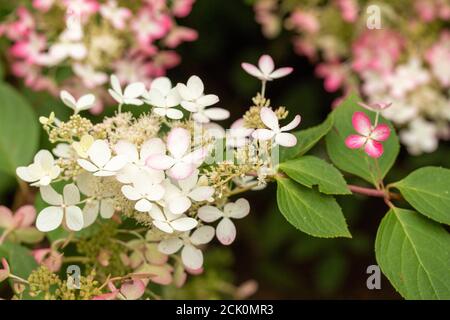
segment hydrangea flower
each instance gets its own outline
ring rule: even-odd
[[[52,206],[43,209],[39,214],[36,221],[36,227],[43,232],[48,232],[56,229],[64,222],[68,229],[74,231],[78,231],[82,229],[84,225],[83,211],[76,205],[80,202],[80,194],[78,189],[75,184],[67,184],[63,190],[63,195],[58,194],[51,186],[45,186],[40,188],[40,194],[44,201]]]
[[[383,146],[380,142],[384,141],[388,139],[390,135],[390,129],[388,125],[384,124],[380,124],[373,128],[369,117],[365,113],[361,112],[354,112],[352,119],[352,123],[355,130],[357,131],[358,135],[351,135],[346,138],[345,143],[347,147],[351,149],[355,149],[364,148],[364,151],[371,157],[375,158],[379,158],[383,153]]]
[[[276,144],[287,147],[291,147],[295,146],[297,142],[297,138],[292,134],[285,132],[296,128],[300,123],[301,119],[300,115],[296,115],[294,119],[288,124],[280,128],[278,119],[274,111],[266,107],[261,108],[260,116],[262,121],[269,129],[257,129],[252,133],[253,138],[264,141],[274,139],[275,143]]]
[[[280,68],[275,70],[274,60],[268,55],[262,55],[259,59],[258,63],[258,67],[252,64],[248,63],[242,63],[241,66],[246,72],[262,81],[269,81],[289,75],[294,69],[290,67],[286,67]]]
[[[222,212],[216,207],[207,205],[202,207],[198,210],[198,215],[201,220],[205,222],[210,223],[220,219],[222,220],[219,223],[216,228],[216,234],[218,239],[221,243],[225,245],[229,245],[235,240],[236,234],[236,229],[234,224],[231,219],[241,219],[248,215],[250,210],[250,205],[246,199],[240,198],[234,203],[230,202],[225,205]]]
[[[103,140],[96,140],[88,150],[88,154],[89,160],[83,159],[78,159],[78,163],[81,167],[87,171],[92,172],[96,176],[111,176],[115,175],[126,165],[127,161],[125,156],[117,155],[119,156],[112,157],[111,151],[109,146],[107,142]]]
[[[183,115],[182,111],[174,108],[180,104],[181,99],[176,88],[172,88],[171,81],[166,77],[160,77],[153,80],[150,88],[149,92],[145,92],[143,95],[145,102],[153,106],[153,112],[160,116],[165,117],[172,119],[181,119]]]
[[[182,232],[192,230],[197,226],[198,222],[196,219],[183,215],[175,214],[170,211],[168,207],[164,207],[163,211],[157,206],[153,206],[149,212],[150,215],[153,219],[153,223],[157,228],[166,233],[172,233],[176,231]]]
[[[49,151],[45,150],[41,150],[35,155],[33,164],[26,167],[19,167],[15,170],[18,177],[27,182],[32,183],[31,186],[46,186],[50,184],[52,180],[56,179],[59,175],[61,170],[59,166],[55,164],[53,156]]]
[[[111,87],[108,91],[113,98],[121,105],[123,104],[136,105],[138,106],[144,103],[140,97],[144,94],[145,90],[145,84],[141,82],[137,82],[127,85],[123,92],[119,80],[115,75],[111,75],[110,79]]]
[[[74,114],[76,114],[80,112],[81,111],[90,109],[93,106],[95,102],[95,95],[91,94],[84,95],[77,100],[68,92],[64,90],[60,92],[60,97],[62,101],[63,101],[65,105],[74,110]]]
[[[122,186],[121,190],[127,199],[134,201],[138,201],[135,204],[135,209],[141,212],[147,212],[151,210],[153,206],[152,202],[160,200],[164,197],[165,189],[158,183],[152,183],[152,179],[148,179],[149,175],[148,175],[143,172],[141,174],[134,177],[132,185],[126,185]]]

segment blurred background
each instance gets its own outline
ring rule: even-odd
[[[382,200],[357,197],[338,197],[353,235],[353,239],[317,239],[302,233],[286,222],[276,207],[275,185],[260,191],[245,195],[252,205],[251,215],[237,223],[238,233],[236,241],[228,248],[220,247],[207,250],[205,274],[199,277],[191,277],[183,291],[173,294],[177,297],[198,297],[202,298],[221,297],[221,278],[238,284],[253,278],[258,284],[258,291],[251,297],[258,299],[401,299],[385,277],[381,281],[382,290],[367,290],[367,266],[375,264],[374,241],[378,224],[387,210]],[[330,111],[332,103],[341,93],[329,93],[323,89],[323,81],[314,75],[314,66],[305,58],[294,53],[289,32],[284,30],[276,39],[268,40],[262,34],[260,25],[256,22],[252,4],[241,0],[223,1],[197,0],[190,15],[179,20],[182,25],[195,29],[199,36],[197,41],[182,44],[177,50],[182,58],[181,64],[168,71],[168,77],[174,82],[185,82],[190,75],[196,74],[204,80],[207,92],[217,94],[220,98],[220,106],[230,110],[232,116],[223,126],[229,125],[247,110],[251,103],[251,99],[259,89],[260,83],[242,70],[240,66],[242,61],[256,63],[261,54],[268,53],[273,57],[277,66],[293,66],[295,71],[290,75],[268,85],[267,94],[274,106],[285,106],[294,114],[301,113],[302,119],[300,130],[321,123]],[[55,110],[57,117],[66,118],[70,110],[63,107],[61,102],[46,93],[37,93],[25,87],[20,80],[10,76],[6,60],[3,56],[1,69],[8,82],[18,89],[35,108],[37,114],[47,116],[51,110]],[[427,165],[450,165],[450,145],[442,143],[439,150],[433,153],[419,156],[410,156],[403,149],[394,170],[388,178],[392,181],[417,167]],[[16,188],[15,181],[0,172],[0,204],[12,205]],[[320,144],[311,151],[325,158],[324,145]],[[41,134],[41,147],[48,146],[45,134]],[[347,176],[348,182],[358,184],[362,182]]]

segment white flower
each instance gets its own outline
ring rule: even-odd
[[[133,201],[137,201],[135,205],[135,210],[142,212],[147,212],[151,210],[153,206],[152,202],[161,200],[164,196],[165,190],[160,184],[156,183],[152,183],[152,180],[150,176],[144,172],[139,175],[134,177],[132,185],[126,185],[122,186],[121,190],[126,198]]]
[[[431,78],[429,72],[424,68],[423,68],[420,60],[416,58],[411,58],[407,64],[400,65],[396,67],[395,71],[391,75],[387,77],[386,82],[390,87],[390,91],[393,96],[397,98],[402,98],[407,93],[421,85],[425,84],[429,82]]]
[[[229,111],[222,108],[212,108],[206,109],[206,107],[216,104],[219,100],[217,96],[212,94],[204,95],[204,86],[202,80],[197,76],[190,76],[186,85],[180,83],[176,86],[181,97],[181,106],[187,110],[193,113],[193,119],[198,122],[203,123],[207,123],[211,120],[223,120],[229,118]]]
[[[401,130],[400,136],[400,140],[407,146],[408,152],[414,155],[418,155],[424,152],[432,152],[436,150],[438,146],[438,133],[437,128],[435,124],[427,121],[420,117],[415,119],[410,123],[408,129]]]
[[[200,148],[188,153],[191,143],[191,137],[189,131],[183,128],[174,128],[169,132],[167,140],[167,148],[171,155],[158,154],[148,157],[146,161],[146,165],[156,170],[168,170],[167,174],[171,177],[177,180],[184,179],[191,175],[194,171],[204,160],[207,154],[207,150],[204,148]]]
[[[217,208],[213,206],[205,206],[201,207],[198,211],[198,216],[202,221],[210,223],[222,218],[216,228],[216,234],[218,239],[222,244],[227,245],[231,244],[234,240],[236,236],[236,229],[231,219],[239,219],[243,218],[248,215],[250,209],[250,205],[246,199],[240,198],[234,203],[231,202],[226,204],[224,207],[223,212]]]
[[[195,170],[188,178],[177,181],[179,188],[167,180],[163,183],[166,191],[164,199],[164,204],[175,214],[181,214],[190,208],[193,201],[199,202],[204,201],[211,201],[215,190],[211,187],[207,185],[207,181],[201,178],[198,178],[198,170]]]
[[[229,148],[230,147],[240,148],[246,145],[249,141],[248,137],[251,135],[254,130],[254,129],[244,127],[244,119],[240,118],[233,123],[228,131],[227,130],[226,137],[226,144]]]
[[[287,147],[291,147],[295,146],[297,142],[297,138],[292,134],[284,132],[294,129],[300,124],[301,119],[300,115],[296,115],[294,119],[288,124],[280,128],[279,124],[278,119],[274,111],[264,106],[261,110],[260,115],[262,122],[270,129],[258,129],[253,132],[252,136],[256,139],[264,141],[274,138],[276,144]]]
[[[138,82],[132,83],[126,86],[125,90],[122,93],[122,89],[119,80],[115,75],[111,75],[110,80],[111,85],[112,89],[108,89],[108,91],[113,98],[120,104],[139,105],[143,105],[143,100],[139,99],[145,91],[145,86],[143,82]]]
[[[76,75],[81,79],[86,87],[91,89],[100,86],[104,84],[108,81],[108,77],[106,73],[95,70],[91,65],[86,65],[78,63],[73,65],[73,70]]]
[[[157,228],[166,233],[173,233],[174,231],[178,231],[183,232],[191,230],[197,226],[198,221],[192,218],[181,215],[173,214],[166,206],[164,209],[164,214],[158,206],[153,206],[149,213],[153,220],[153,223]]]
[[[112,198],[114,195],[112,191],[110,191],[106,188],[102,188],[102,192],[100,194],[96,188],[99,180],[100,179],[87,172],[83,172],[76,178],[77,185],[81,193],[88,197],[92,197],[92,199],[88,199],[83,209],[84,217],[84,228],[88,227],[95,222],[100,212],[100,216],[105,219],[110,219],[113,215],[115,211],[114,206],[114,201]]]
[[[45,150],[41,150],[34,156],[34,162],[30,165],[26,167],[19,167],[15,170],[18,177],[27,182],[32,183],[31,186],[45,186],[50,184],[52,180],[58,177],[61,171],[60,167],[54,164],[54,160],[53,156],[49,151]]]
[[[56,146],[52,151],[54,155],[60,158],[69,159],[74,155],[74,151],[69,144],[65,143],[60,143],[56,145]]]
[[[43,232],[48,232],[54,230],[59,227],[65,217],[65,224],[69,230],[78,231],[82,229],[84,224],[82,210],[76,206],[80,201],[80,194],[78,188],[73,184],[69,184],[64,187],[63,196],[59,194],[50,186],[45,186],[40,188],[40,192],[43,200],[52,206],[45,208],[39,214],[36,221],[36,225],[37,229]]]
[[[119,141],[113,148],[117,155],[121,155],[126,157],[128,163],[116,176],[117,180],[125,184],[132,183],[135,176],[140,175],[143,170],[146,173],[153,183],[158,183],[163,181],[165,177],[164,170],[157,170],[150,168],[145,165],[146,159],[152,155],[165,154],[166,148],[162,140],[158,138],[152,138],[142,144],[139,152],[134,144],[124,140]]]
[[[74,110],[74,114],[76,114],[82,111],[90,109],[94,104],[95,102],[95,95],[91,94],[84,95],[77,100],[68,92],[64,90],[63,89],[60,93],[60,97],[64,104],[70,108]]]
[[[110,148],[107,142],[103,140],[96,140],[91,146],[88,151],[88,156],[90,161],[83,159],[78,159],[77,161],[80,166],[84,169],[92,173],[96,176],[113,176],[125,166],[127,162],[126,157],[121,155],[112,157]]]
[[[200,269],[203,264],[203,255],[201,251],[195,247],[210,242],[214,236],[214,228],[207,226],[202,226],[194,231],[189,237],[189,233],[184,233],[180,236],[164,240],[162,240],[158,246],[158,250],[163,253],[168,255],[173,254],[180,250],[182,248],[181,256],[183,264],[188,268],[194,270]]]
[[[262,55],[258,62],[258,67],[252,64],[246,63],[242,63],[241,65],[244,70],[251,75],[263,81],[269,81],[289,75],[293,70],[293,68],[289,67],[280,68],[274,71],[275,68],[273,59],[268,55]]]
[[[174,108],[180,104],[181,99],[176,88],[172,88],[171,81],[166,77],[160,77],[153,80],[151,84],[149,92],[145,92],[143,96],[145,98],[145,102],[153,106],[153,112],[162,117],[166,117],[172,119],[180,119],[183,117],[183,113],[179,110]]]

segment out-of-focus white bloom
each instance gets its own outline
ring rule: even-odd
[[[107,142],[103,140],[96,140],[89,149],[87,153],[90,160],[82,159],[78,159],[77,161],[80,166],[84,169],[92,173],[96,176],[114,176],[119,171],[126,165],[127,161],[126,157],[121,155],[113,157],[112,156],[110,148]]]
[[[173,233],[174,231],[178,231],[182,232],[187,231],[194,229],[197,225],[198,221],[192,218],[188,217],[184,215],[173,214],[166,206],[163,211],[157,206],[153,206],[149,213],[152,219],[153,219],[153,223],[157,228],[166,233]]]
[[[183,128],[175,128],[170,131],[167,140],[167,148],[171,155],[157,154],[149,156],[146,161],[146,165],[156,170],[168,170],[167,174],[171,177],[177,180],[184,179],[191,175],[194,171],[204,160],[207,154],[207,150],[204,148],[199,148],[189,153],[191,142],[190,132]]]
[[[230,115],[229,111],[222,108],[210,108],[206,109],[206,107],[216,104],[219,100],[217,96],[212,94],[204,95],[204,85],[201,79],[197,76],[191,76],[186,84],[179,83],[177,86],[178,91],[181,97],[181,106],[187,110],[193,113],[193,119],[198,122],[203,123],[207,123],[211,120],[215,121],[227,119]]]
[[[76,75],[81,78],[83,82],[86,87],[92,89],[96,87],[100,86],[104,84],[108,81],[108,77],[106,73],[95,70],[91,65],[86,65],[78,63],[77,63],[73,65],[73,70]]]
[[[254,129],[244,127],[244,120],[245,119],[241,118],[233,122],[233,123],[230,128],[226,133],[226,144],[228,147],[232,147],[239,148],[244,146],[249,142],[249,138],[254,130]]]
[[[408,152],[414,155],[418,155],[424,152],[432,152],[436,150],[438,146],[437,128],[435,124],[427,121],[421,118],[415,118],[409,125],[408,129],[405,129],[400,132],[400,138],[403,143],[407,146]]]
[[[293,70],[293,68],[289,67],[280,68],[275,70],[274,62],[272,58],[268,55],[262,55],[258,62],[258,67],[252,64],[246,63],[241,64],[242,67],[246,72],[262,81],[269,81],[289,75]]]
[[[74,114],[76,114],[82,111],[90,109],[94,104],[95,102],[95,95],[91,94],[84,95],[77,100],[68,92],[64,90],[63,89],[60,93],[60,97],[64,104],[70,108],[74,110]]]
[[[198,211],[198,217],[203,221],[210,223],[222,218],[216,228],[216,234],[218,239],[222,244],[227,245],[231,244],[235,240],[236,234],[236,229],[234,224],[230,218],[239,219],[243,218],[249,214],[250,209],[250,205],[246,199],[240,198],[234,203],[230,202],[225,205],[223,211],[219,210],[217,207],[211,206],[205,206],[201,207]]]
[[[113,98],[120,104],[139,105],[137,106],[141,105],[145,102],[138,98],[144,94],[145,90],[145,84],[141,82],[137,82],[127,85],[123,92],[119,80],[115,75],[111,75],[110,79],[111,87],[108,91]]]
[[[30,165],[26,167],[19,167],[15,170],[18,177],[27,182],[32,183],[31,186],[46,186],[50,184],[52,180],[57,178],[59,175],[61,170],[59,166],[55,165],[53,155],[49,151],[45,150],[41,150],[34,156],[34,162]]]
[[[65,224],[69,230],[78,231],[82,229],[84,225],[82,210],[76,206],[80,201],[80,194],[78,188],[73,184],[69,184],[64,187],[63,195],[58,194],[51,186],[45,186],[40,188],[40,192],[43,200],[52,206],[43,209],[39,214],[36,221],[36,227],[43,232],[48,232],[54,230],[59,227],[65,217]]]
[[[406,123],[412,120],[418,115],[418,111],[417,107],[413,104],[409,103],[403,99],[394,99],[391,106],[389,108],[382,110],[381,114],[386,118],[396,123],[401,125]]]
[[[421,61],[416,58],[411,58],[407,64],[397,66],[393,74],[387,77],[387,83],[389,84],[391,93],[394,97],[401,98],[407,93],[421,85],[428,83],[430,80],[430,75],[428,71],[422,67]]]
[[[165,190],[159,183],[152,183],[152,178],[146,172],[141,172],[141,174],[134,177],[132,185],[124,185],[121,189],[126,198],[133,201],[137,201],[135,205],[135,210],[142,212],[147,212],[151,210],[153,206],[152,202],[161,200],[164,196]]]
[[[84,217],[84,228],[88,227],[95,222],[100,212],[100,216],[105,219],[110,219],[113,215],[115,211],[114,206],[114,202],[112,198],[114,194],[106,188],[102,188],[101,194],[96,188],[97,182],[96,180],[100,178],[94,176],[87,172],[84,172],[77,176],[76,182],[79,189],[82,194],[88,197],[92,197],[94,199],[88,199],[83,209]]]
[[[181,119],[183,115],[182,111],[174,108],[180,104],[181,99],[176,88],[172,88],[171,81],[166,77],[160,77],[153,80],[151,84],[149,92],[145,92],[143,96],[145,102],[153,106],[153,112],[160,116],[165,117],[172,119]]]
[[[60,158],[67,159],[71,158],[74,154],[74,152],[72,148],[69,144],[65,143],[58,143],[54,149],[52,151],[54,155]]]
[[[203,264],[203,255],[201,251],[195,247],[201,245],[202,245],[210,242],[214,236],[214,229],[210,226],[202,226],[194,231],[190,236],[187,232],[182,234],[178,237],[162,240],[158,246],[158,250],[163,253],[168,255],[173,254],[182,249],[181,255],[183,264],[188,268],[193,270],[197,270],[201,268]]]
[[[293,129],[297,127],[300,123],[301,119],[300,115],[296,115],[294,119],[288,124],[280,128],[278,119],[275,113],[272,109],[265,107],[261,109],[260,115],[262,122],[270,129],[258,129],[254,131],[252,135],[255,139],[264,141],[274,139],[276,146],[276,144],[287,147],[291,147],[295,146],[297,142],[297,138],[292,134],[285,132]]]
[[[118,7],[117,1],[113,0],[109,0],[107,3],[100,6],[100,13],[106,20],[110,21],[113,26],[118,30],[122,30],[125,28],[126,22],[132,15],[132,12],[127,8]]]

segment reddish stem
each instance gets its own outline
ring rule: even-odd
[[[399,194],[390,192],[386,192],[382,190],[368,188],[352,185],[348,185],[349,189],[354,193],[356,193],[374,197],[377,197],[391,199],[401,199],[401,197]]]

